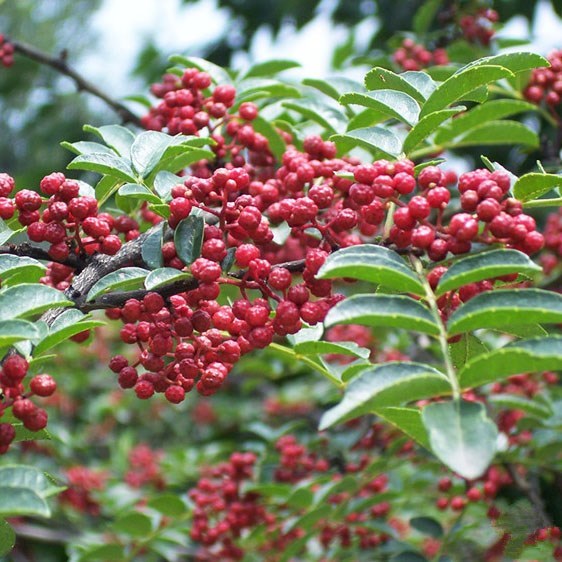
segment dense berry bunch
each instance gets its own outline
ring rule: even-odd
[[[410,37],[403,40],[401,47],[396,50],[393,56],[394,62],[402,69],[406,71],[415,71],[432,66],[447,65],[449,61],[446,50],[441,48],[433,50],[429,50],[422,45],[415,43]]]
[[[551,53],[548,57],[550,63],[550,67],[533,69],[529,82],[523,93],[526,99],[533,103],[539,104],[543,102],[548,106],[553,108],[560,104],[562,93],[562,49]]]
[[[129,453],[128,457],[129,467],[124,477],[125,482],[130,486],[134,488],[139,488],[147,486],[153,486],[158,489],[163,489],[166,485],[160,463],[163,455],[163,451],[155,451],[145,444],[141,444],[134,447]]]
[[[187,68],[181,77],[167,73],[161,83],[153,84],[151,90],[154,95],[162,99],[141,121],[147,129],[165,130],[170,134],[199,135],[203,129],[209,134],[215,143],[212,148],[219,160],[227,159],[235,166],[242,166],[246,160],[245,151],[249,161],[260,166],[272,166],[274,162],[267,138],[253,129],[251,122],[258,117],[258,107],[252,102],[241,103],[236,112],[232,111],[236,95],[235,87],[227,84],[214,85],[209,74],[201,72],[194,68]]]
[[[284,529],[284,523],[287,519],[301,514],[302,508],[288,505],[283,501],[269,500],[256,491],[245,491],[247,481],[255,477],[256,456],[252,453],[234,453],[228,462],[206,469],[205,475],[189,493],[189,497],[195,504],[191,537],[201,545],[199,556],[202,561],[211,555],[224,560],[241,560],[245,552],[236,543],[246,531],[263,524],[266,534],[259,553],[269,560],[274,560],[295,539],[303,535],[305,531],[297,526],[289,531]],[[327,550],[336,543],[345,549],[356,542],[363,549],[373,549],[385,543],[389,537],[387,533],[374,531],[368,523],[388,516],[391,510],[389,501],[365,501],[367,506],[359,511],[351,511],[339,521],[321,519],[315,527],[320,544]],[[327,461],[312,452],[289,434],[277,440],[276,447],[278,453],[273,476],[274,482],[299,484],[324,474],[335,486],[341,479],[341,473],[332,469]],[[344,463],[343,472],[358,474],[359,488],[353,495],[348,492],[336,492],[329,494],[327,500],[330,504],[343,506],[352,499],[367,500],[387,491],[388,477],[384,473],[373,477],[362,473],[369,461],[369,456],[363,456],[359,463]],[[401,521],[389,520],[392,525],[400,527]]]
[[[546,252],[541,255],[541,262],[546,275],[550,275],[557,266],[562,256],[562,211],[551,213],[547,216],[544,228],[544,236]]]
[[[48,255],[56,262],[64,262],[71,255],[89,255],[97,252],[112,255],[118,252],[122,244],[122,238],[128,242],[139,235],[137,221],[127,216],[114,217],[107,213],[99,213],[97,199],[87,195],[80,195],[81,186],[78,181],[67,179],[62,173],[58,172],[44,177],[39,184],[44,197],[34,191],[26,189],[18,191],[12,199],[8,197],[16,185],[13,179],[5,174],[0,174],[0,218],[7,220],[13,217],[16,212],[19,223],[27,228],[27,235],[33,243],[48,243]]]
[[[5,411],[11,408],[11,413],[15,418],[23,423],[24,427],[31,431],[38,431],[45,428],[47,424],[47,412],[42,408],[38,406],[30,399],[34,396],[45,397],[50,396],[56,391],[56,383],[50,375],[44,374],[35,375],[29,382],[27,392],[24,385],[24,380],[28,372],[29,364],[23,357],[17,354],[10,354],[4,359],[0,372],[0,420]],[[0,423],[0,454],[5,453],[16,436],[15,427],[10,423]]]
[[[473,15],[464,15],[460,17],[459,24],[464,38],[469,42],[473,43],[477,42],[485,46],[489,45],[491,40],[495,34],[494,24],[498,22],[499,16],[495,10],[487,8],[482,8]]]
[[[91,469],[85,466],[79,465],[70,468],[64,472],[68,486],[59,496],[60,504],[71,506],[74,510],[94,516],[100,515],[101,510],[101,506],[98,500],[94,498],[95,492],[104,490],[108,476],[106,472]]]
[[[5,39],[5,37],[0,33],[0,64],[7,68],[12,66],[14,61],[14,45]]]

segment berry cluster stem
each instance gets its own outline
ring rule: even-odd
[[[422,284],[425,290],[425,298],[434,319],[439,328],[439,333],[437,337],[443,358],[447,377],[451,385],[454,399],[456,400],[460,398],[461,391],[459,383],[449,350],[448,338],[445,326],[440,314],[435,295],[424,273],[421,261],[416,256],[411,256],[411,260]]]

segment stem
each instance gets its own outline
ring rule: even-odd
[[[453,398],[456,400],[460,398],[461,390],[453,363],[450,354],[446,329],[440,314],[435,295],[423,271],[423,266],[420,260],[414,256],[410,257],[420,280],[424,287],[427,302],[433,317],[439,328],[439,334],[437,337],[445,365],[447,377],[451,385],[453,393]]]
[[[442,152],[446,148],[438,145],[433,145],[428,147],[422,148],[412,152],[408,156],[410,160],[416,160],[433,154]]]
[[[549,198],[545,199],[538,199],[531,201],[523,202],[523,207],[528,208],[554,207],[558,207],[562,205],[562,198]]]
[[[272,343],[267,347],[281,354],[304,363],[308,365],[328,379],[331,382],[340,388],[344,388],[345,384],[321,365],[308,357],[297,353],[293,349],[274,343]]]

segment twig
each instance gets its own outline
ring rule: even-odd
[[[531,504],[539,522],[544,527],[550,526],[552,523],[546,512],[543,500],[537,488],[518,472],[513,464],[505,462],[504,466],[513,480],[516,486],[525,496]]]
[[[0,254],[8,254],[23,257],[28,257],[40,260],[53,261],[73,268],[80,271],[86,266],[85,262],[78,256],[71,254],[65,260],[56,260],[51,257],[46,250],[34,246],[26,242],[19,244],[10,244],[0,246]]]
[[[77,538],[78,535],[61,529],[53,529],[29,523],[12,523],[12,526],[18,537],[23,538],[31,539],[43,542],[54,543],[60,543],[65,544]]]
[[[26,43],[6,38],[6,40],[13,45],[14,51],[30,59],[52,68],[58,72],[72,79],[79,91],[85,91],[102,100],[121,117],[124,123],[131,123],[143,128],[140,118],[129,110],[126,106],[115,100],[101,90],[93,83],[86,79],[68,64],[65,50],[57,57],[51,56]]]

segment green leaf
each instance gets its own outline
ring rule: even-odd
[[[512,144],[535,148],[539,146],[539,141],[537,133],[523,124],[516,121],[503,120],[486,122],[474,127],[466,132],[463,136],[457,138],[445,145],[450,147],[471,146],[494,145],[500,144],[511,145]]]
[[[410,526],[418,531],[423,534],[428,535],[434,538],[439,538],[444,535],[444,531],[442,525],[436,519],[429,517],[421,516],[423,517],[415,517],[411,518],[409,522]]]
[[[108,274],[100,279],[90,290],[87,296],[87,301],[90,302],[100,295],[111,291],[122,290],[130,290],[141,286],[142,282],[149,273],[148,270],[136,267],[126,267]]]
[[[419,92],[423,98],[423,102],[430,96],[437,87],[437,85],[428,73],[424,71],[408,71],[402,73],[401,77],[405,80]]]
[[[89,171],[101,174],[105,174],[129,182],[135,182],[136,180],[133,170],[127,160],[111,154],[99,153],[79,155],[67,165],[67,169],[76,169]]]
[[[26,282],[37,282],[43,275],[47,267],[33,258],[16,256],[14,255],[4,254],[0,256],[0,277],[4,283],[10,279],[10,277],[17,275],[18,279],[25,279]]]
[[[177,517],[183,515],[188,510],[183,500],[179,496],[169,493],[156,496],[147,502],[148,507],[155,510],[164,515],[171,517]]]
[[[32,340],[39,337],[39,332],[35,325],[30,322],[23,320],[8,320],[0,322],[0,347],[4,347],[9,346],[16,342],[26,340]]]
[[[259,115],[252,121],[252,125],[255,131],[261,134],[267,138],[271,152],[276,158],[280,160],[286,148],[286,145],[283,139],[279,133],[271,123]]]
[[[500,66],[482,65],[467,68],[455,74],[440,84],[432,94],[428,98],[421,111],[420,118],[431,113],[445,108],[456,101],[463,99],[469,94],[477,88],[500,79],[513,76],[512,72],[506,68]]]
[[[64,293],[54,288],[39,284],[20,284],[0,291],[0,321],[16,318],[24,318],[42,313],[51,308],[71,306],[73,302],[67,299]]]
[[[481,340],[472,334],[463,334],[458,342],[449,344],[449,351],[453,365],[456,369],[460,369],[466,363],[473,358],[483,353],[485,353],[490,350]]]
[[[293,529],[298,528],[309,532],[317,522],[324,519],[329,518],[333,510],[332,506],[326,503],[313,509],[306,510],[304,514],[294,519],[287,520],[283,528],[283,532],[289,532]]]
[[[100,326],[105,325],[104,321],[95,320],[76,309],[69,309],[60,314],[49,328],[47,333],[37,344],[34,348],[34,355],[40,355],[53,347],[79,333]]]
[[[490,351],[477,356],[465,364],[458,374],[460,383],[463,388],[471,388],[498,381],[514,374],[552,370],[562,370],[562,336],[549,336],[527,340],[521,340],[510,343],[502,348]]]
[[[151,533],[152,529],[152,523],[150,518],[145,514],[138,512],[129,512],[117,518],[112,524],[112,528],[114,531],[135,537],[145,537]]]
[[[513,73],[515,73],[540,67],[550,66],[549,61],[544,57],[536,53],[520,51],[518,52],[504,53],[481,58],[467,65],[469,67],[496,65],[509,69]]]
[[[343,93],[351,91],[356,92],[365,92],[365,87],[361,83],[346,77],[332,76],[325,79],[327,80],[308,78],[303,80],[303,84],[309,86],[318,90],[337,102]]]
[[[449,119],[453,116],[465,110],[465,106],[458,106],[453,108],[436,111],[424,117],[413,127],[404,140],[403,149],[406,154],[408,154],[429,136],[439,130],[439,126],[445,121]]]
[[[386,89],[381,89],[365,93],[359,93],[355,92],[343,94],[339,100],[341,104],[346,105],[352,104],[363,106],[374,109],[400,121],[404,122],[412,126],[417,122],[420,110],[418,103],[408,94],[398,91]]]
[[[120,187],[118,191],[119,196],[124,197],[146,201],[153,203],[161,203],[161,199],[157,196],[153,194],[151,190],[144,186],[139,184],[133,183],[127,183]]]
[[[203,160],[215,161],[215,155],[212,151],[200,148],[193,148],[189,146],[180,145],[178,146],[170,146],[166,151],[163,157],[154,168],[153,172],[169,171],[175,174],[177,172],[196,162]]]
[[[401,328],[435,335],[439,335],[439,328],[429,310],[417,301],[407,296],[385,295],[377,294],[375,295],[355,295],[346,299],[339,303],[328,312],[325,321],[325,326],[329,327],[338,324],[359,324],[368,326]]]
[[[319,429],[323,430],[335,424],[372,412],[378,413],[379,409],[398,405],[415,400],[442,395],[450,392],[451,388],[448,380],[443,374],[432,367],[421,363],[401,362],[391,362],[375,366],[362,372],[347,385],[342,401],[326,412],[321,419]]]
[[[148,234],[141,247],[141,253],[144,263],[151,269],[157,269],[162,267],[163,263],[162,247],[163,241],[163,231],[164,223],[161,223],[155,227],[153,231]]]
[[[267,98],[267,105],[271,104],[275,98],[297,98],[301,97],[301,93],[299,89],[285,83],[276,80],[261,78],[251,78],[242,80],[237,86],[237,92],[236,101],[230,112],[235,112],[244,101],[253,101],[263,98]]]
[[[552,411],[544,405],[535,400],[524,398],[524,397],[512,394],[490,394],[486,400],[492,404],[500,408],[505,408],[517,410],[520,410],[535,418],[544,419],[549,417],[552,415]]]
[[[26,465],[7,465],[0,468],[0,517],[32,515],[46,517],[50,517],[50,509],[45,499],[61,489],[54,486],[44,473],[35,467]]]
[[[389,89],[402,92],[410,96],[419,102],[424,103],[427,97],[436,87],[435,83],[426,73],[420,72],[407,72],[399,75],[387,69],[380,67],[375,67],[366,74],[365,79],[365,84],[368,90],[372,90]]]
[[[378,284],[404,292],[409,292],[420,295],[425,294],[424,287],[415,274],[406,264],[404,260],[395,252],[384,247],[371,244],[363,244],[344,248],[330,255],[317,274],[317,278],[347,278],[358,279]]]
[[[168,171],[161,171],[156,174],[154,181],[154,188],[155,190],[162,200],[167,201],[171,200],[171,191],[174,186],[183,184],[181,178],[174,174]]]
[[[251,66],[249,70],[245,74],[243,78],[267,76],[273,76],[285,70],[293,68],[297,68],[301,66],[298,62],[285,59],[275,59],[264,62],[258,63]]]
[[[438,10],[441,6],[443,0],[427,0],[417,10],[414,15],[412,22],[413,30],[416,34],[421,35],[428,31],[435,17]]]
[[[435,144],[441,144],[447,142],[475,127],[492,120],[497,120],[524,112],[537,110],[537,106],[528,102],[520,100],[502,99],[497,100],[492,100],[484,104],[478,105],[453,120],[445,127],[440,129],[435,136]]]
[[[514,289],[510,290],[489,291],[480,294],[465,303],[452,314],[448,322],[448,334],[451,335],[483,328],[497,328],[508,327],[512,325],[562,323],[562,295],[554,292],[540,289]]]
[[[421,418],[421,411],[415,408],[399,407],[387,407],[385,408],[377,408],[374,412],[378,416],[387,422],[398,428],[408,436],[425,448],[429,450],[430,448],[428,435]]]
[[[64,141],[60,143],[62,147],[78,155],[83,154],[99,153],[103,153],[114,154],[114,151],[106,146],[99,143],[86,141],[80,141],[72,143]]]
[[[157,131],[146,131],[137,136],[131,148],[131,160],[134,168],[139,175],[144,178],[153,170],[163,157],[168,147],[183,143],[183,136],[173,137],[165,133]]]
[[[45,429],[37,431],[32,431],[28,429],[19,421],[16,421],[11,423],[13,424],[15,431],[15,435],[14,442],[31,441],[48,440],[52,440],[51,434]]]
[[[144,285],[147,290],[153,290],[159,287],[172,284],[173,283],[189,279],[191,276],[188,272],[184,272],[174,268],[167,267],[163,267],[152,271],[151,271],[144,281]]]
[[[358,129],[341,134],[332,135],[330,139],[336,143],[342,152],[346,152],[358,146],[366,149],[377,156],[393,159],[400,155],[402,148],[402,141],[388,129],[378,126],[364,128]]]
[[[522,176],[517,179],[513,188],[514,196],[519,200],[524,202],[533,200],[555,188],[562,186],[562,177],[554,174],[530,173]]]
[[[191,215],[181,221],[176,227],[174,234],[174,239],[177,255],[185,265],[189,265],[200,256],[203,240],[203,234],[205,222],[202,216],[198,215]]]
[[[187,57],[179,55],[172,55],[169,60],[174,64],[178,64],[187,67],[194,67],[209,74],[214,83],[219,84],[232,84],[232,79],[226,70],[219,66],[204,59],[197,57]]]
[[[98,128],[90,125],[86,125],[82,128],[87,132],[93,133],[99,137],[111,148],[119,155],[128,158],[130,153],[130,148],[135,140],[135,136],[128,128],[118,125],[107,125]]]
[[[369,357],[371,352],[368,348],[361,347],[354,342],[339,342],[317,341],[305,341],[295,345],[294,350],[297,354],[304,355],[331,354],[347,355],[364,358],[365,359]]]
[[[15,544],[16,537],[14,532],[11,526],[4,519],[0,519],[0,556],[5,556],[11,551]]]
[[[498,249],[468,256],[455,262],[440,279],[435,293],[438,297],[449,291],[457,289],[467,284],[515,273],[530,276],[542,271],[541,267],[536,264],[525,254],[519,251],[511,249]]]
[[[78,555],[77,562],[122,562],[124,557],[124,546],[117,544],[104,544],[102,545],[97,544],[88,546],[88,547]]]
[[[95,189],[96,197],[99,207],[101,207],[118,189],[121,184],[120,180],[112,176],[103,176],[96,185]]]
[[[334,133],[345,130],[347,123],[347,117],[339,108],[325,102],[321,99],[302,99],[297,102],[289,101],[283,102],[283,106],[298,113],[311,120],[319,124],[323,127],[330,133]]]
[[[480,477],[488,467],[496,452],[498,431],[494,423],[486,417],[485,407],[480,403],[464,401],[449,401],[429,404],[422,410],[422,418],[429,435],[431,447],[436,456],[446,465],[461,476],[470,480]]]

